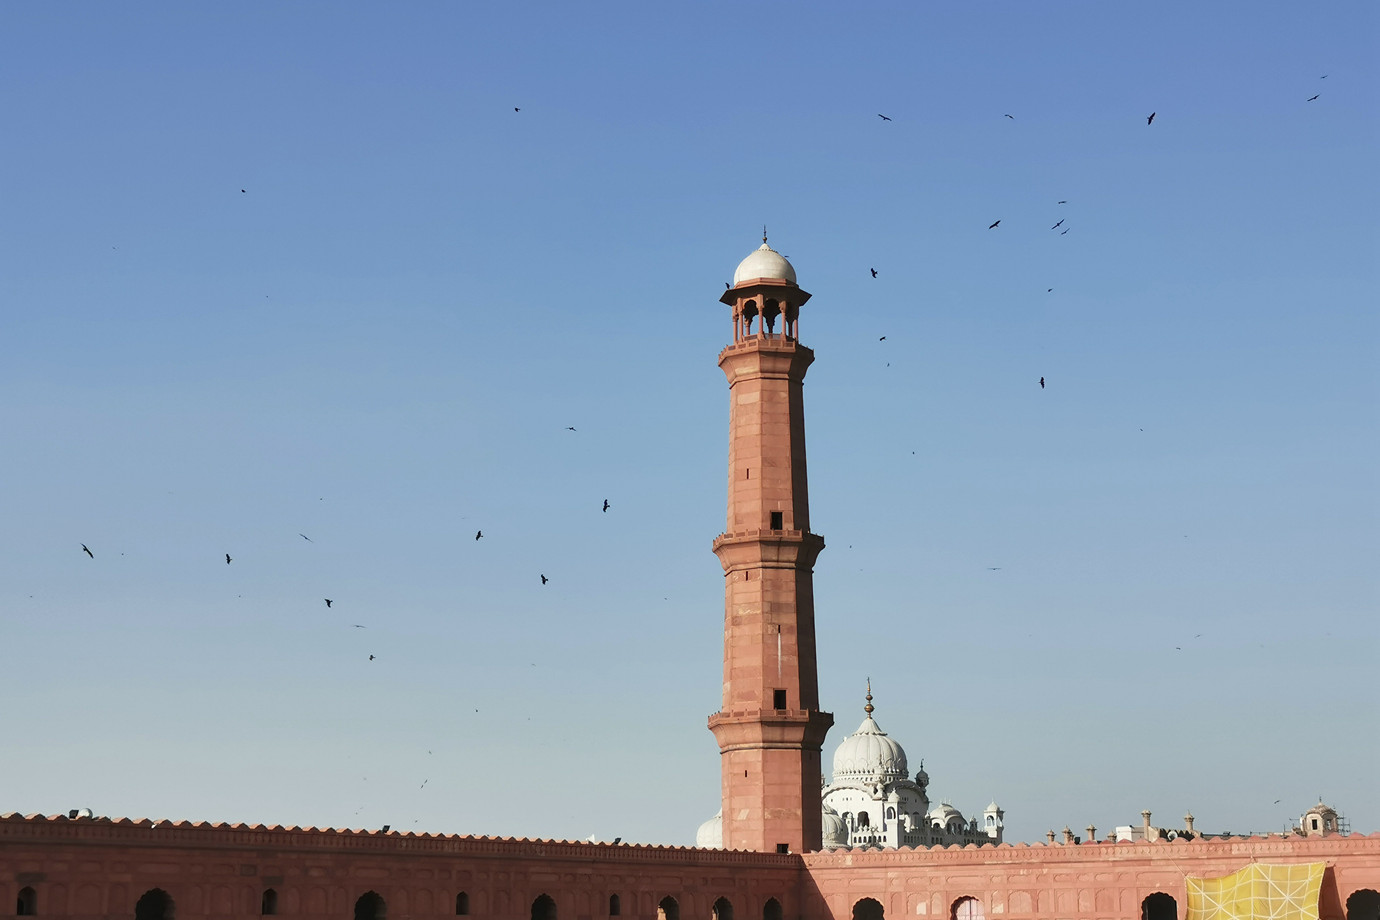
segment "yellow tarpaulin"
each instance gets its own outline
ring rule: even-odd
[[[1287,865],[1252,864],[1231,875],[1218,878],[1186,878],[1187,892],[1187,920],[1318,920],[1319,893],[1326,864],[1319,862]]]

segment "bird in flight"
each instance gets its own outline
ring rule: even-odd
[[[606,498],[603,502],[602,511],[606,513],[610,506],[609,502]]]
[[[729,282],[725,282],[725,286],[726,290],[730,290],[731,289],[731,285]]]
[[[1066,235],[1069,231],[1070,230],[1066,229],[1060,232],[1062,233],[1059,235]]]
[[[885,341],[887,337],[888,336],[882,335],[884,336],[879,337],[879,341]]]
[[[876,269],[871,267],[870,271],[873,278],[876,278],[878,274]]]
[[[478,531],[475,536],[475,540],[477,541],[482,538],[482,530]]]
[[[1153,112],[1147,117],[1147,125],[1151,125],[1157,113]]]
[[[329,610],[331,607],[333,602],[332,599],[326,598],[325,597],[324,601]]]
[[[1052,292],[1053,290],[1054,289],[1051,288],[1047,289],[1047,292]]]
[[[375,660],[375,656],[373,654],[369,654],[368,660],[372,661]]]
[[[1010,114],[1004,114],[1004,117],[1014,120],[1014,116]]]
[[[1001,223],[1000,219],[989,225],[989,230],[997,227]]]
[[[367,628],[367,627],[361,624],[353,624],[353,628]]]
[[[1051,231],[1052,230],[1056,229],[1064,223],[1064,219],[1061,219],[1060,221],[1051,227]]]
[[[576,431],[576,428],[572,426],[567,426],[566,430],[572,431],[572,432]]]
[[[1067,200],[1062,200],[1057,202],[1057,204],[1061,205],[1067,203]]]
[[[549,579],[544,574],[540,574],[541,584],[546,585]]]
[[[1318,94],[1313,96],[1306,100],[1310,102],[1314,101],[1320,97],[1320,94]]]
[[[520,108],[516,107],[514,107],[514,112],[520,112]]]
[[[989,572],[990,571],[998,571],[1002,568],[1000,567],[988,567]]]
[[[82,544],[82,549],[90,558],[94,559],[94,555],[85,544]]]
[[[247,192],[246,191],[246,190],[242,188],[241,191],[242,194]]]
[[[882,114],[878,113],[878,117],[887,122],[891,121],[892,119]]]
[[[308,542],[314,542],[306,535],[302,533],[298,533],[302,538]]]
[[[1044,377],[1040,377],[1039,384],[1042,389],[1046,387],[1045,379]]]
[[[230,564],[232,560],[231,556],[227,553],[228,554],[225,554],[226,565]]]

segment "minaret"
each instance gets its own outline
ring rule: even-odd
[[[814,352],[798,343],[798,310],[811,296],[797,286],[793,266],[767,245],[765,233],[762,246],[742,261],[721,301],[733,309],[733,342],[720,353],[719,364],[729,382],[730,406],[727,526],[712,546],[725,571],[724,669],[722,710],[708,719],[722,753],[722,847],[770,852],[807,852],[821,849],[821,746],[834,718],[819,709],[811,567],[825,543],[809,530],[802,382]]]

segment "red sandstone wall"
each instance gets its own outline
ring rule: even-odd
[[[707,920],[718,897],[730,899],[736,920],[760,920],[767,899],[777,898],[787,919],[799,916],[799,857],[673,848],[600,845],[583,843],[178,823],[164,823],[7,816],[0,818],[0,914],[12,917],[19,889],[32,886],[37,896],[37,916],[93,920],[133,918],[136,901],[148,890],[160,887],[174,899],[176,920],[246,920],[259,917],[263,889],[271,887],[278,893],[278,915],[352,919],[356,899],[371,890],[385,898],[388,920],[454,918],[457,892],[469,894],[469,915],[477,920],[530,920],[532,902],[544,893],[556,900],[558,920],[607,920],[610,894],[619,894],[622,920],[656,920],[658,903],[668,895],[676,899],[682,920]]]
[[[1321,920],[1342,920],[1347,897],[1359,889],[1380,890],[1380,834],[1319,838],[1243,838],[1145,843],[1102,843],[1075,845],[1009,845],[980,847],[854,851],[808,854],[803,859],[810,879],[802,899],[805,917],[850,920],[854,903],[868,897],[881,903],[887,918],[915,917],[948,920],[956,900],[973,896],[982,903],[985,917],[1015,920],[1133,920],[1140,917],[1143,898],[1160,891],[1176,900],[1179,918],[1186,914],[1185,876],[1218,877],[1232,873],[1252,862],[1273,863],[1324,862],[1329,866],[1320,898]]]

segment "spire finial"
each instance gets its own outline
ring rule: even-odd
[[[870,676],[867,680],[866,704],[864,708],[867,715],[870,718],[874,710],[872,703],[872,697],[870,685]]]
[[[763,232],[763,244],[765,245],[767,242],[767,227],[764,223]]]

